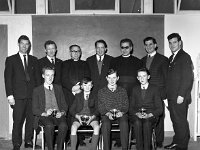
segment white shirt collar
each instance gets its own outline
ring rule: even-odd
[[[176,51],[172,54],[174,54],[173,58],[175,58],[175,57],[180,50],[180,49]]]
[[[156,55],[156,51],[155,51],[150,54],[147,55],[151,57],[152,57]]]
[[[127,58],[132,54],[130,54],[125,56],[123,54],[122,57]]]
[[[53,88],[53,84],[50,84],[50,85],[46,83],[44,83],[44,87],[47,89],[49,89],[49,85],[50,87],[51,91]]]
[[[47,55],[46,57],[48,58],[51,63],[53,58],[54,62],[55,62],[55,57],[52,58]]]
[[[22,61],[24,67],[25,67],[24,62],[24,55],[26,55],[26,62],[28,62],[28,55],[27,54],[23,54],[20,52],[19,51],[19,55]]]
[[[96,54],[96,57],[98,61],[100,60],[100,56]],[[105,55],[102,55],[101,58],[101,62],[103,60]]]
[[[141,89],[147,89],[149,85],[149,83],[148,83],[144,85],[141,85]]]

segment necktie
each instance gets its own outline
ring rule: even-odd
[[[55,63],[53,58],[50,60],[52,61],[51,62],[54,66]]]
[[[51,87],[49,85],[48,88],[49,86],[49,91],[51,91]]]
[[[170,63],[172,63],[174,59],[174,54],[172,54]]]
[[[86,94],[86,100],[90,99],[89,98],[89,94]]]
[[[99,62],[103,61],[102,60],[101,56],[99,56]]]
[[[24,67],[26,78],[27,81],[30,81],[30,77],[28,73],[28,68],[26,59],[26,55],[22,55],[24,56]]]
[[[148,55],[148,58],[152,57],[150,56],[152,55]]]

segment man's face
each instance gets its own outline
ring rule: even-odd
[[[23,53],[21,54],[26,54],[29,48],[30,44],[28,40],[23,40],[23,39],[19,42],[21,43],[18,43],[19,48],[19,52]]]
[[[54,44],[48,44],[50,45],[46,45],[46,49],[45,50],[46,54],[50,57],[54,57],[56,53],[57,50]]]
[[[181,41],[178,41],[178,39],[176,37],[169,40],[169,47],[172,52],[172,53],[176,52],[176,51],[181,49]]]
[[[150,74],[149,76],[146,71],[142,71],[138,72],[138,74],[137,78],[142,85],[144,85],[148,83],[148,79],[150,78]]]
[[[105,54],[106,50],[105,45],[102,43],[97,43],[96,48],[96,54],[100,56],[103,56]]]
[[[125,43],[121,43],[121,48],[122,56],[126,56],[130,55],[131,50],[132,52],[132,48],[129,43],[130,42],[123,42]]]
[[[89,83],[83,83],[81,86],[84,92],[90,92],[92,88],[93,87],[92,82],[87,82]]]
[[[73,46],[70,51],[71,57],[73,60],[79,60],[81,55],[81,49],[80,51],[79,47],[75,46]]]
[[[157,45],[152,42],[154,41],[150,40],[149,41],[145,41],[144,47],[147,53],[150,54],[155,51]]]
[[[43,79],[44,77],[44,82],[49,85],[52,84],[52,83],[54,79],[54,70],[45,70],[44,74],[42,74]]]
[[[107,82],[108,80],[108,85],[112,86],[116,85],[116,84],[119,79],[119,77],[115,74],[117,73],[112,73],[114,74],[111,74],[107,76],[106,75]]]

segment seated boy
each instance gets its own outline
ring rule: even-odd
[[[133,88],[132,93],[130,100],[129,115],[130,122],[134,125],[134,129],[136,140],[136,146],[137,150],[151,150],[151,143],[152,129],[152,125],[156,123],[156,118],[158,118],[162,113],[163,109],[159,92],[157,86],[150,84],[149,84],[148,80],[150,79],[150,75],[149,71],[145,68],[143,68],[138,70],[137,74],[138,74],[137,78],[139,81],[141,85],[137,86]]]
[[[42,70],[42,76],[44,79],[44,84],[39,86],[35,88],[33,92],[32,105],[33,115],[36,116],[35,121],[35,128],[37,128],[38,123],[44,126],[45,133],[45,137],[47,144],[48,150],[53,150],[53,145],[54,131],[55,125],[58,126],[57,150],[62,150],[67,131],[67,125],[66,118],[65,116],[68,109],[68,107],[65,101],[64,95],[62,89],[63,88],[59,85],[53,84],[52,83],[54,79],[54,74],[55,72],[53,67],[44,67]]]
[[[97,101],[91,91],[93,85],[92,84],[92,80],[89,78],[86,77],[82,79],[81,84],[81,89],[83,90],[82,92],[75,95],[75,99],[71,107],[70,108],[70,114],[72,115],[73,119],[71,129],[71,150],[76,150],[77,140],[77,132],[78,128],[82,125],[88,125],[92,126],[93,130],[94,130],[92,138],[92,145],[91,150],[96,150],[99,136],[99,128],[100,130],[98,115],[97,105]],[[83,120],[86,119],[86,121]]]
[[[109,69],[108,73],[107,73],[106,77],[108,84],[103,88],[99,90],[98,95],[98,108],[101,115],[102,121],[102,132],[103,136],[104,150],[110,150],[112,145],[110,140],[111,134],[111,126],[114,122],[119,124],[120,132],[120,138],[122,146],[122,150],[127,150],[128,148],[128,130],[129,132],[128,123],[128,116],[127,114],[129,106],[128,96],[126,90],[123,88],[117,85],[117,80],[118,82],[119,78],[117,71],[113,69]]]

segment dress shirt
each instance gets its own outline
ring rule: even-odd
[[[172,63],[173,61],[180,49],[176,51],[172,54],[173,56],[173,57],[171,61]]]
[[[98,61],[103,61],[104,57],[104,55],[101,56],[97,55],[96,55],[96,57]],[[100,59],[101,59],[102,60],[100,60]]]
[[[53,88],[53,84],[50,84],[50,85],[46,83],[44,83],[44,87],[49,90],[50,89],[51,91]],[[49,87],[50,87],[51,88],[49,88]]]
[[[53,57],[49,57],[48,54],[46,57],[48,58],[51,63],[52,63],[52,58],[53,60],[55,65],[55,57],[51,58]]]
[[[27,64],[28,60],[27,54],[23,54],[19,52],[20,57],[22,61],[24,67],[25,69],[24,59],[24,55],[26,55],[26,59],[27,63],[26,61],[27,65],[28,63]]]
[[[148,87],[149,83],[148,83],[144,85],[141,85],[141,89],[145,89],[145,91]]]
[[[130,54],[125,56],[123,54],[122,57],[127,58],[131,55]]]
[[[148,57],[154,57],[156,55],[156,51],[153,52],[149,54],[148,53]]]

